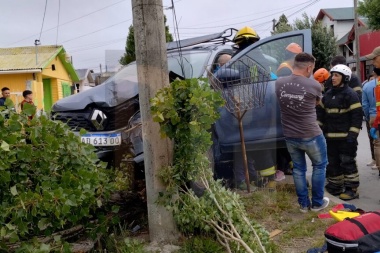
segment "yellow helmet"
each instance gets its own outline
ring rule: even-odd
[[[254,29],[251,28],[247,26],[245,26],[236,33],[234,39],[233,37],[233,42],[237,44],[239,44],[244,41],[252,41],[252,43],[257,41],[261,39],[260,38]]]

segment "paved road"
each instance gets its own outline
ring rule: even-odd
[[[360,176],[360,185],[359,190],[360,198],[346,202],[353,204],[358,208],[368,211],[380,210],[380,181],[379,172],[376,170],[372,170],[371,167],[365,166],[371,159],[370,149],[369,145],[369,141],[366,130],[365,124],[364,123],[358,138],[359,145],[358,148],[357,162]],[[333,201],[337,203],[344,203],[338,198],[330,195],[327,192],[326,195]],[[311,164],[309,160],[308,172],[308,176],[311,177]]]

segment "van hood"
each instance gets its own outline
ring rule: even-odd
[[[54,112],[66,111],[83,110],[88,104],[95,104],[99,107],[113,107],[122,103],[138,94],[138,84],[136,64],[133,63],[128,65],[121,70],[102,84],[76,94],[61,99],[54,104],[52,108]]]

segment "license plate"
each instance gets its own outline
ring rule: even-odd
[[[113,133],[111,134],[85,134],[81,136],[81,140],[83,144],[84,143],[90,144],[94,146],[117,146],[121,144],[121,133]]]

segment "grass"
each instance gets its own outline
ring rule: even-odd
[[[248,216],[262,225],[270,232],[278,229],[283,232],[272,238],[270,247],[271,253],[291,253],[306,252],[309,248],[322,246],[324,242],[324,231],[332,224],[336,222],[332,219],[320,219],[317,217],[318,213],[310,212],[304,214],[300,212],[294,185],[290,184],[280,184],[275,191],[260,190],[252,193],[238,192],[241,194]],[[323,211],[328,213],[329,207]],[[330,207],[335,204],[330,203]]]

